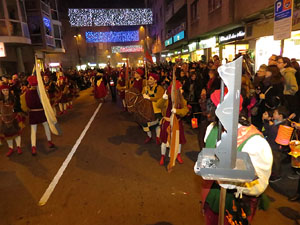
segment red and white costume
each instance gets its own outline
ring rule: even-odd
[[[28,77],[28,81],[31,87],[31,88],[24,93],[21,98],[21,106],[23,111],[29,113],[29,123],[31,126],[31,135],[32,155],[36,155],[37,151],[36,150],[36,137],[37,125],[39,124],[43,124],[49,147],[54,148],[55,147],[51,140],[51,135],[49,127],[41,101],[37,90],[37,86],[38,84],[36,76],[33,76],[33,75]]]

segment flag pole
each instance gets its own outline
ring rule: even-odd
[[[219,210],[218,225],[224,225],[225,211],[226,194],[227,190],[224,188],[220,186],[220,195],[219,206]],[[221,80],[220,92],[220,105],[224,100],[224,95],[225,85],[223,80]],[[221,139],[222,131],[222,125],[221,121],[219,121],[218,126],[218,141],[222,140]]]

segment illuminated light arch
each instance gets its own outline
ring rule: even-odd
[[[144,50],[142,45],[130,45],[126,46],[112,46],[112,53],[130,53],[139,52],[143,52]]]
[[[144,8],[110,9],[72,9],[72,8],[68,10],[68,14],[70,21],[71,26],[76,27],[102,26],[124,26],[143,25],[147,25],[152,24],[153,20],[153,14],[151,8]]]
[[[115,42],[134,42],[139,41],[139,32],[138,30],[136,31],[122,31],[116,32],[112,31],[108,32],[86,32],[85,34],[86,40],[88,43]]]

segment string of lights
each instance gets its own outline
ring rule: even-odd
[[[86,40],[86,42],[90,43],[109,42],[130,42],[139,41],[139,32],[138,30],[136,31],[128,31],[112,32],[114,31],[106,32],[86,32],[85,34]]]
[[[152,10],[148,8],[139,8],[131,9],[133,8],[127,9],[69,9],[68,14],[70,21],[71,26],[75,27],[94,26],[122,26],[141,25],[145,25],[152,24],[153,16]]]
[[[129,45],[127,46],[112,46],[112,53],[130,53],[139,52],[143,52],[144,50],[142,46],[143,45]]]

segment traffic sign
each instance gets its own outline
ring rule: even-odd
[[[275,1],[274,10],[274,40],[281,40],[286,39],[291,37],[292,23],[292,22],[293,0],[277,0]]]

